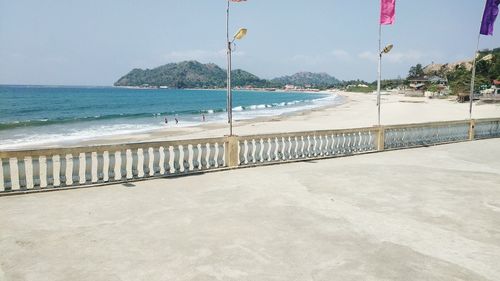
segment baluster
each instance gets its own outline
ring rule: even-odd
[[[175,171],[176,173],[183,172],[184,168],[181,164],[183,157],[181,157],[182,150],[179,145],[176,145],[174,148],[174,165]]]
[[[116,179],[117,173],[117,168],[120,177],[121,179],[121,173],[117,165],[117,157],[116,155],[121,152],[109,150],[109,166],[108,170],[109,182],[117,180]]]
[[[321,157],[322,155],[322,145],[323,143],[321,135],[316,135],[314,136],[315,140],[315,156],[317,157]]]
[[[362,131],[364,132],[360,132],[360,151],[363,152],[369,151],[369,142],[370,136],[368,131]]]
[[[11,190],[12,186],[12,182],[11,178],[12,178],[10,170],[10,158],[7,158],[2,160],[2,167],[3,165],[2,172],[3,176],[4,190]]]
[[[91,179],[91,183],[96,183],[98,180],[98,165],[97,154],[96,152],[92,152],[90,153],[91,159],[91,175],[90,173]]]
[[[80,172],[79,174],[80,168],[80,158],[78,153],[74,158],[73,155],[71,155],[72,161],[73,170],[71,174],[72,174],[72,185],[78,184],[80,180]],[[40,166],[41,168],[42,170],[42,166]]]
[[[279,137],[273,137],[273,160],[276,161],[280,159],[280,144],[278,138]]]
[[[30,156],[26,156],[25,158],[24,156],[24,165],[26,181],[26,188],[29,189],[33,189],[35,186],[33,179],[33,162],[31,157]]]
[[[348,140],[348,144],[347,146],[349,154],[350,154],[354,153],[355,137],[353,133],[349,133],[347,134]]]
[[[299,136],[298,139],[298,153],[297,151],[298,158],[302,158],[304,157],[304,153],[305,145],[304,136]]]
[[[256,148],[255,139],[251,139],[253,140],[247,140],[248,152],[248,162],[251,163],[255,163],[257,162],[256,158],[257,158],[256,152]]]
[[[218,156],[219,167],[225,167],[229,164],[225,162],[225,151],[226,143],[224,142],[220,142],[222,143],[218,143],[219,147]]]
[[[322,142],[322,155],[325,156],[329,156],[329,135],[327,134],[325,134],[321,136]]]
[[[46,157],[44,156],[39,156],[38,159],[38,176],[39,174],[38,186],[41,188],[45,188],[48,186],[47,179],[47,166]]]
[[[214,145],[214,163],[215,163],[214,167],[217,168],[219,167],[219,163],[218,159],[219,155],[219,145],[220,144],[216,143]]]
[[[73,158],[72,154],[66,154],[64,157],[65,167],[64,172],[65,178],[65,182],[63,182],[66,186],[70,186],[73,185]]]
[[[186,169],[190,171],[193,171],[194,169],[194,158],[195,158],[194,154],[193,145],[189,144],[188,146],[187,144],[187,151],[186,151],[188,154],[187,161],[187,165]]]
[[[168,163],[169,172],[172,174],[176,173],[177,171],[177,167],[175,163],[177,163],[178,159],[176,155],[176,148],[175,150],[174,146],[169,146],[168,160],[167,164]]]
[[[247,140],[248,152],[248,162],[251,163],[255,163],[255,146],[253,138],[252,140]]]
[[[333,133],[329,135],[329,137],[331,140],[329,143],[328,147],[326,148],[329,150],[329,154],[332,156],[335,156],[335,134]]]
[[[134,157],[133,153],[131,149],[127,149],[126,151],[125,160],[124,162],[126,163],[126,178],[129,179],[133,179],[134,177]]]
[[[294,145],[295,144],[293,140],[292,141],[292,137],[289,136],[285,138],[285,140],[287,144],[286,156],[286,160],[290,160],[293,159],[292,152],[292,148]]]
[[[288,161],[289,159],[289,154],[290,144],[289,137],[281,137],[282,147],[281,152],[282,150],[282,160],[284,161]]]
[[[201,170],[203,168],[202,165],[202,150],[203,152],[202,144],[197,144],[196,149],[196,154],[195,160],[196,158],[196,163],[195,167],[197,170]]]
[[[307,140],[306,151],[305,153],[307,158],[309,158],[313,156],[314,144],[311,136],[309,135],[308,134],[306,138]]]
[[[165,148],[162,146],[160,146],[158,152],[159,150],[159,162],[158,164],[160,168],[160,175],[162,175],[166,174],[165,155]]]
[[[244,148],[243,156],[244,154],[243,159],[243,164],[247,165],[249,162],[249,157],[248,153],[249,149],[248,140],[243,140],[243,150]]]
[[[110,176],[110,155],[109,151],[104,151],[102,155],[103,162],[102,171],[102,181],[105,182],[109,182]]]
[[[164,163],[163,168],[164,166],[164,173],[162,174],[167,174],[171,173],[171,167],[172,169],[171,160],[172,160],[170,146],[165,146],[167,147],[163,147],[164,157]]]
[[[276,160],[278,161],[282,161],[283,159],[283,149],[284,143],[282,137],[278,137],[280,136],[276,137],[276,141],[277,147],[276,152],[277,150],[276,156]]]
[[[85,153],[80,153],[79,156],[79,172],[78,170],[79,176],[79,184],[85,184],[86,180],[86,158]]]
[[[9,162],[10,169],[11,189],[12,190],[18,190],[20,189],[19,176],[18,162],[17,158],[11,158],[9,159],[10,163]]]
[[[148,171],[147,167],[145,167],[145,163],[149,161],[148,156],[144,154],[144,150],[142,148],[138,148],[136,152],[137,154],[137,158],[136,175],[133,175],[141,178],[143,178]]]
[[[267,162],[271,161],[270,157],[271,145],[270,138],[265,138],[267,139],[263,139],[263,162]]]
[[[352,145],[352,149],[353,153],[357,153],[357,152],[361,151],[360,148],[360,143],[361,139],[360,138],[360,133],[358,132],[354,132],[356,133],[352,133],[352,140],[353,138]]]
[[[54,155],[51,157],[52,161],[52,173],[48,174],[51,175],[52,175],[52,185],[55,187],[60,187],[61,185],[60,176],[61,178],[61,169],[60,156],[58,155]]]
[[[18,171],[18,175],[19,189],[25,190],[26,188],[26,174],[25,163],[25,159],[23,158],[19,158],[17,159]]]
[[[104,175],[105,171],[104,166],[105,165],[104,160],[105,162],[104,156],[104,152],[96,152],[97,166],[97,182],[104,182]]]
[[[264,148],[263,140],[262,138],[258,138],[256,142],[256,152],[257,162],[264,162],[263,156]]]
[[[245,140],[239,140],[238,143],[238,153],[239,165],[244,165],[245,163]]]
[[[114,172],[114,180],[116,181],[120,181],[127,178],[127,150],[125,149],[123,150],[119,150],[114,152],[115,159]]]
[[[205,163],[204,167],[207,169],[210,169],[211,167],[211,152],[212,154],[211,144],[209,143],[208,142],[205,146],[205,150],[204,154],[205,158]]]
[[[153,147],[149,147],[148,151],[149,159],[148,166],[149,172],[149,176],[151,177],[158,173],[158,170],[154,167],[156,166],[155,163],[159,160],[155,152],[155,150]]]
[[[200,166],[198,158],[200,157],[200,153],[199,144],[195,144],[190,146],[192,147],[190,148],[192,152],[189,153],[192,153],[192,160],[190,160],[191,166],[191,171],[198,170]]]
[[[86,164],[85,175],[86,175],[85,179],[86,179],[85,183],[92,183],[92,179],[93,169],[94,166],[93,161],[92,152],[86,152],[85,155],[86,160]],[[96,174],[97,176],[97,169],[95,169]]]
[[[181,168],[181,172],[188,172],[189,170],[189,165],[188,161],[189,157],[189,152],[187,148],[187,145],[183,145],[179,146],[181,152],[180,161]]]

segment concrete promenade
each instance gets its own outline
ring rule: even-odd
[[[69,280],[111,281],[116,280],[298,280],[475,280],[500,280],[500,139],[487,140],[326,160],[244,169],[171,179],[162,179],[119,185],[0,198],[0,280],[58,281]]]

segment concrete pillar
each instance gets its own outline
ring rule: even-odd
[[[472,141],[475,139],[475,127],[476,121],[473,119],[470,120],[469,136],[469,140]]]
[[[377,143],[377,150],[379,151],[383,151],[385,146],[384,147],[385,139],[385,128],[383,126],[379,126],[378,128]]]
[[[226,163],[229,168],[234,168],[238,167],[239,163],[239,159],[238,150],[239,145],[238,140],[239,140],[237,136],[227,136],[226,139],[226,146],[225,157]]]

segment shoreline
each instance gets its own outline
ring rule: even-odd
[[[281,114],[273,116],[265,116],[241,120],[236,119],[233,127],[235,134],[240,136],[273,133],[324,130],[354,128],[375,126],[377,117],[376,96],[372,94],[356,93],[337,91],[329,94],[337,94],[341,102]],[[406,97],[400,94],[391,94],[382,96],[382,125],[391,125],[468,119],[468,103],[461,104],[454,101],[454,96],[447,99],[435,99]],[[146,132],[109,136],[93,139],[79,141],[63,142],[28,147],[28,146],[5,150],[17,150],[53,148],[119,144],[124,143],[133,143],[219,137],[228,135],[228,127],[225,121],[221,121],[193,126],[163,129],[156,129]],[[473,119],[500,117],[500,104],[476,104],[474,108]]]
[[[219,120],[220,115],[218,112],[211,121],[195,123],[185,122],[178,126],[169,123],[168,126],[135,130],[131,132],[120,132],[102,135],[103,136],[85,138],[69,137],[63,140],[55,141],[46,141],[24,144],[25,143],[7,144],[4,148],[0,148],[0,151],[33,150],[51,148],[66,148],[86,146],[146,142],[150,141],[175,140],[181,139],[188,135],[205,131],[222,130],[228,126],[225,120]],[[292,116],[312,109],[323,108],[326,106],[335,106],[345,101],[340,96],[330,92],[313,92],[309,93],[301,92],[303,94],[325,95],[315,100],[312,104],[295,107],[293,105],[289,106],[278,107],[274,109],[270,109],[266,114],[276,109],[276,112],[266,116],[252,116],[253,109],[238,112],[244,116],[235,117],[235,122],[234,127],[256,123],[273,121],[274,119],[286,116]],[[208,121],[212,115],[209,113],[205,113]],[[320,104],[325,102],[327,98],[328,105]],[[209,135],[215,136],[213,133]]]

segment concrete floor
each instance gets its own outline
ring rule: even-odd
[[[489,140],[328,160],[246,169],[173,179],[161,179],[137,183],[133,186],[118,185],[105,187],[0,198],[0,280],[94,280],[343,280],[500,280],[500,139]]]

